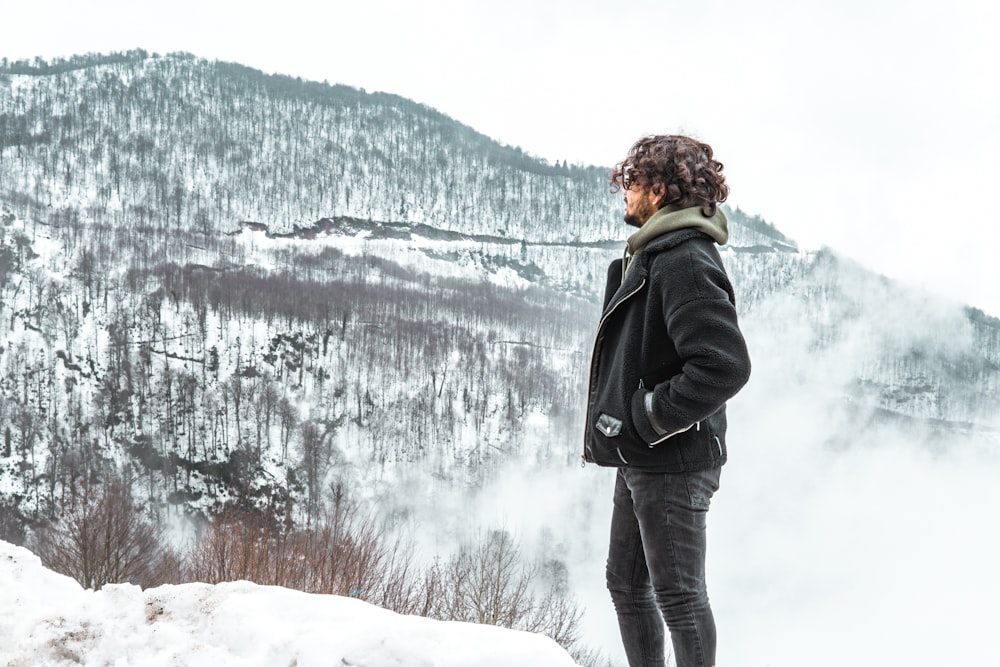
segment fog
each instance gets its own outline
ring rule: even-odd
[[[731,405],[730,457],[710,520],[712,592],[720,626],[720,665],[912,665],[971,664],[997,654],[986,632],[1000,589],[995,563],[1000,552],[1000,536],[991,528],[1000,505],[1000,492],[992,482],[1000,471],[996,435],[956,432],[946,437],[917,426],[883,426],[845,398],[846,374],[853,370],[866,349],[855,340],[817,354],[804,345],[801,330],[775,337],[786,320],[751,320],[746,327],[756,362],[754,380]],[[912,319],[912,331],[920,336],[922,319]]]
[[[718,664],[732,666],[955,665],[987,662],[999,656],[990,634],[1000,589],[1000,578],[995,569],[1000,549],[1000,534],[994,528],[1000,508],[998,437],[994,431],[931,430],[915,420],[884,423],[851,396],[851,382],[882,337],[870,333],[887,329],[876,300],[850,324],[838,343],[816,350],[819,333],[799,312],[796,300],[780,294],[759,305],[742,321],[755,366],[752,381],[729,405],[729,459],[709,516],[709,586],[720,634]],[[597,467],[513,461],[491,484],[475,493],[457,493],[415,510],[423,534],[434,534],[436,549],[478,527],[504,527],[517,533],[526,552],[562,557],[569,567],[572,590],[586,610],[583,641],[625,664],[612,607],[603,583],[614,471]],[[891,331],[925,341],[928,321],[947,322],[958,309],[945,303],[894,314]],[[541,431],[538,438],[554,437],[574,448],[582,437]]]

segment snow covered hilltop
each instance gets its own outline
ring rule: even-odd
[[[334,665],[365,667],[572,667],[577,664],[555,642],[539,635],[476,624],[436,621],[420,617],[399,615],[355,599],[326,595],[312,595],[277,587],[260,586],[246,582],[165,586],[144,590],[130,584],[108,585],[97,591],[84,590],[73,580],[45,569],[38,558],[25,549],[0,541],[0,587],[5,601],[0,607],[0,653],[7,667],[55,667],[70,664],[94,667],[113,664],[117,667],[287,667],[327,667]]]

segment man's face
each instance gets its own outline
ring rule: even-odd
[[[627,224],[636,227],[641,227],[658,210],[659,196],[650,189],[644,188],[638,185],[633,185],[628,189],[624,190],[625,209],[624,220]]]

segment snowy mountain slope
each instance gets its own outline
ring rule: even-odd
[[[373,491],[393,486],[395,469],[462,484],[477,483],[508,457],[522,455],[542,435],[526,436],[527,423],[571,433],[576,413],[565,397],[581,394],[579,369],[590,303],[544,287],[531,286],[507,267],[483,274],[479,252],[456,246],[433,261],[421,249],[385,248],[397,261],[380,259],[374,251],[336,238],[306,242],[267,238],[257,231],[223,239],[226,261],[208,260],[200,249],[162,255],[195,261],[149,264],[127,255],[110,270],[80,272],[81,256],[64,250],[73,230],[14,221],[3,230],[23,256],[4,287],[1,419],[11,447],[1,451],[3,488],[29,515],[51,511],[76,476],[111,465],[148,480],[152,495],[196,510],[231,500],[234,486],[260,503],[321,493],[302,480],[317,478],[302,467],[306,433],[319,433],[322,450],[320,480],[329,472]],[[538,457],[577,458],[562,438],[543,440]],[[468,258],[459,262],[447,259],[453,252]]]
[[[509,460],[570,463],[577,458],[586,363],[607,261],[618,252],[602,245],[579,246],[446,237],[430,229],[384,232],[353,225],[281,239],[256,228],[195,247],[184,234],[164,241],[159,255],[171,261],[153,262],[146,237],[132,247],[109,238],[108,270],[87,270],[88,245],[70,251],[74,239],[95,229],[38,225],[8,218],[3,246],[23,255],[4,287],[1,415],[6,442],[3,487],[25,516],[52,512],[65,488],[83,471],[110,465],[147,480],[152,496],[183,511],[202,511],[241,499],[270,505],[322,492],[303,481],[331,476],[378,498],[406,481],[432,477],[444,484],[480,485]],[[723,249],[748,325],[758,324],[772,337],[799,333],[786,322],[808,327],[806,336],[816,355],[845,354],[836,387],[864,418],[919,418],[943,427],[991,426],[998,407],[996,322],[881,279],[827,252],[810,253],[729,246]],[[321,471],[305,466],[308,433],[320,433]]]
[[[2,486],[22,516],[48,515],[77,474],[110,466],[147,479],[150,496],[184,511],[202,511],[245,496],[264,504],[321,493],[302,480],[334,475],[377,496],[404,477],[477,485],[512,458],[571,461],[578,455],[580,401],[593,326],[608,261],[619,254],[623,235],[617,198],[608,194],[601,169],[546,165],[402,98],[308,83],[181,55],[161,58],[133,52],[116,58],[84,57],[72,67],[7,66],[0,82],[0,270],[2,343]],[[729,209],[731,239],[724,251],[745,318],[774,322],[777,336],[785,319],[808,325],[816,352],[851,347],[841,392],[867,416],[915,418],[945,426],[992,425],[998,406],[998,322],[879,279],[828,252],[805,253],[762,219]],[[323,471],[304,470],[307,433],[318,433]]]
[[[148,480],[150,496],[196,512],[230,501],[233,486],[262,503],[320,493],[302,482],[316,477],[302,470],[304,432],[321,434],[323,468],[377,494],[402,474],[476,485],[510,457],[577,458],[578,402],[595,297],[616,244],[601,240],[618,235],[617,198],[608,194],[603,169],[546,165],[403,98],[308,83],[181,55],[160,58],[138,53],[81,58],[65,65],[0,65],[0,199],[10,211],[4,227],[6,354],[1,353],[8,453],[3,486],[24,515],[48,514],[78,473],[113,466]],[[756,250],[794,246],[764,223],[734,215],[733,238]]]
[[[310,504],[339,482],[399,526],[413,526],[434,548],[508,510],[563,564],[581,568],[602,559],[602,472],[577,469],[586,371],[607,263],[621,252],[620,201],[607,193],[602,169],[549,165],[493,143],[449,119],[399,98],[307,83],[183,57],[82,58],[74,67],[0,67],[0,539],[22,537],[25,527],[60,514],[83,483],[116,472],[131,480],[159,521],[172,525],[233,505],[264,507],[302,521]],[[1000,400],[1000,320],[886,280],[829,251],[803,252],[765,221],[729,210],[732,236],[724,252],[755,365],[751,384],[732,405],[734,474],[727,487],[748,503],[772,490],[769,507],[788,504],[781,487],[791,479],[809,479],[816,466],[792,467],[808,451],[826,471],[835,450],[854,448],[856,469],[868,470],[867,450],[898,439],[898,451],[958,448],[970,433],[995,448]],[[842,489],[823,486],[818,513],[842,502]],[[872,470],[871,488],[896,469],[884,460]],[[806,515],[786,529],[797,538],[814,520]],[[729,526],[758,526],[760,516],[738,515]],[[766,544],[753,543],[761,562],[776,562]]]
[[[554,642],[539,635],[483,625],[439,621],[397,614],[354,599],[327,595],[312,595],[277,587],[266,587],[244,582],[166,586],[143,590],[131,584],[108,585],[97,591],[82,589],[75,581],[45,569],[37,557],[22,548],[0,541],[0,583],[5,599],[0,608],[0,646],[8,667],[54,667],[65,664],[152,667],[183,664],[187,667],[268,667],[291,665],[302,667],[333,665],[419,667],[469,667],[557,667],[577,664]]]
[[[604,169],[547,165],[513,148],[502,146],[431,109],[395,96],[272,76],[233,64],[211,63],[188,56],[147,57],[138,52],[112,63],[97,57],[92,65],[69,70],[0,68],[0,196],[37,208],[70,206],[85,217],[202,229],[233,230],[239,221],[255,221],[286,229],[332,215],[430,224],[440,229],[542,240],[607,239],[615,226],[614,199],[603,184]]]
[[[748,219],[743,212],[728,210],[734,232],[729,243],[722,249],[745,317],[770,317],[780,322],[776,314],[765,312],[778,301],[793,311],[782,316],[809,322],[815,329],[814,348],[823,349],[852,340],[862,356],[850,358],[855,379],[849,390],[853,400],[888,415],[968,425],[996,425],[1000,402],[997,385],[1000,362],[1000,320],[914,288],[888,280],[828,250],[804,253],[765,223]],[[471,275],[496,276],[517,285],[541,285],[597,302],[609,261],[623,249],[620,242],[585,244],[537,243],[453,234],[445,238],[433,228],[414,229],[404,225],[359,224],[325,220],[306,232],[295,233],[301,249],[319,234],[328,243],[348,245],[385,259],[428,267],[447,275],[471,271]]]
[[[139,51],[114,57],[84,56],[73,67],[0,66],[0,198],[34,213],[54,208],[88,221],[231,231],[243,220],[267,224],[273,231],[288,231],[328,216],[429,225],[438,230],[538,242],[594,242],[619,237],[619,198],[608,191],[605,168],[549,164],[502,145],[433,110],[399,97],[269,75],[229,63],[210,63],[181,53],[159,58]],[[744,218],[733,234],[739,245],[765,245],[786,239],[758,219]]]
[[[890,281],[826,249],[812,253],[772,253],[765,257],[733,254],[727,264],[741,298],[745,317],[772,322],[773,335],[791,338],[807,325],[810,344],[815,352],[839,350],[843,358],[844,372],[851,376],[844,393],[860,410],[874,409],[884,418],[913,418],[942,427],[968,428],[975,424],[996,429],[1000,415],[1000,319],[897,282]]]

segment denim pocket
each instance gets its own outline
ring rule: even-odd
[[[714,493],[718,490],[721,472],[721,466],[705,470],[683,473],[688,493],[689,502],[691,507],[697,509],[707,510]]]

